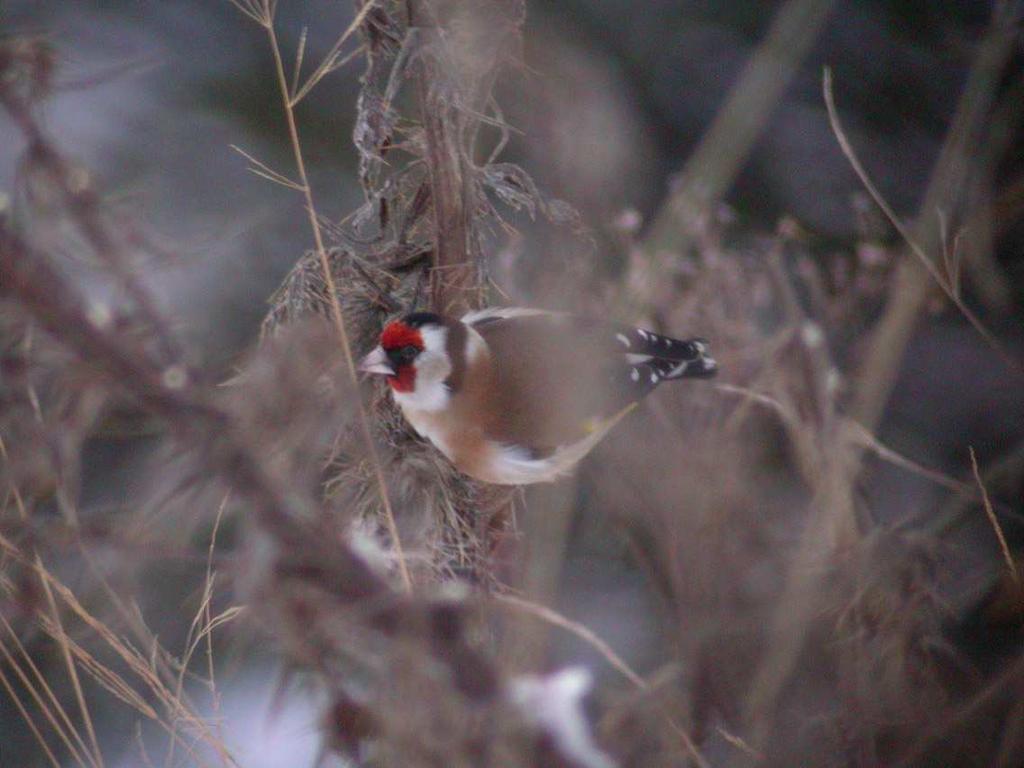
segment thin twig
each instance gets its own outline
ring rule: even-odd
[[[969,446],[969,451],[972,467],[972,472],[980,491],[984,509],[998,540],[1001,552],[1008,569],[1011,578],[1016,586],[1020,586],[1020,576],[1001,527],[995,514],[986,489],[981,479],[975,454],[973,447]]]
[[[135,691],[124,678],[98,661],[78,643],[68,636],[64,635],[70,650],[84,670],[100,685],[119,700],[155,722],[160,719],[155,710],[144,700],[143,695]],[[63,630],[57,627],[48,616],[40,615],[39,623],[44,632],[55,641],[63,634]]]
[[[236,145],[232,144],[228,146],[246,159],[253,165],[248,170],[256,175],[268,180],[299,192],[305,192],[304,187],[300,184],[290,179],[286,176],[272,169],[264,163],[260,161]]]
[[[851,420],[846,420],[844,424],[847,432],[847,438],[858,446],[870,450],[883,460],[902,469],[925,478],[951,491],[962,493],[968,492],[973,488],[968,484],[957,480],[945,474],[926,467],[906,457],[887,446],[874,436],[858,422]]]
[[[869,194],[908,245],[921,264],[950,301],[961,313],[1011,370],[1024,378],[1024,366],[1005,350],[1003,346],[958,295],[954,288],[941,273],[932,259],[918,243],[913,235],[881,194],[860,162],[840,122],[834,101],[831,68],[825,67],[823,77],[823,90],[826,107],[832,129],[841,148],[848,161]]]
[[[75,665],[70,655],[65,634],[61,625],[60,616],[51,591],[45,579],[40,579],[54,623],[60,634],[54,638],[60,648],[86,728],[92,750],[92,755],[82,741],[63,708],[59,704],[37,668],[23,648],[12,628],[4,620],[4,624],[47,692],[66,725],[77,740],[82,749],[97,768],[102,768],[103,763],[92,721],[84,697]],[[12,486],[13,495],[19,516],[23,522],[27,521],[27,512],[19,490],[16,486]],[[8,455],[4,441],[0,438],[0,457],[7,461]],[[38,552],[34,552],[37,569],[43,567],[42,560]]]
[[[213,674],[212,633],[211,629],[213,624],[210,608],[214,590],[214,574],[212,570],[212,561],[216,538],[222,515],[230,495],[226,493],[218,507],[208,550],[206,574],[200,606],[189,628],[185,643],[185,651],[182,655],[176,680],[175,698],[180,699],[184,696],[184,681],[194,653],[201,643],[205,634],[207,642],[208,681],[213,699],[214,722],[218,732],[218,739],[223,741],[219,720],[216,716],[219,707]],[[165,766],[172,766],[176,739],[172,741],[165,759]],[[201,620],[204,628],[197,628]]]
[[[493,593],[492,598],[523,611],[552,625],[566,630],[578,637],[600,653],[607,660],[609,664],[640,689],[648,688],[646,681],[629,666],[608,644],[585,625],[571,620],[551,608],[507,593]]]
[[[842,423],[846,440],[862,448],[869,450],[883,460],[902,469],[925,478],[951,491],[962,493],[970,492],[973,487],[950,476],[924,466],[904,456],[883,443],[864,428],[860,423],[847,418]],[[714,387],[717,391],[742,396],[749,402],[761,405],[775,412],[785,422],[794,424],[798,421],[791,409],[771,396],[755,390],[734,385],[722,384]]]
[[[312,513],[312,502],[280,487],[266,472],[249,443],[240,437],[232,417],[214,405],[205,387],[196,385],[193,380],[167,377],[160,361],[139,339],[116,328],[90,322],[84,298],[53,264],[51,259],[28,244],[13,228],[0,221],[0,293],[18,301],[44,330],[134,396],[141,406],[165,419],[182,445],[200,447],[210,466],[250,505],[255,520],[282,545],[317,554],[324,564],[325,588],[337,590],[340,598],[357,605],[389,606],[396,597],[387,583],[343,543],[323,541]],[[237,764],[199,718],[175,697],[152,670],[150,662],[84,609],[74,593],[0,534],[0,547],[48,581],[54,591],[80,620],[107,642],[133,672],[141,676],[175,719],[191,724],[220,755],[225,764]]]
[[[933,216],[937,210],[956,211],[970,170],[977,165],[977,147],[985,143],[982,127],[988,115],[1005,68],[1019,38],[1019,1],[996,0],[993,4],[988,26],[979,43],[936,162],[932,171],[912,230],[916,241],[927,246],[922,249],[926,255],[936,249],[937,230]],[[850,413],[872,432],[877,427],[896,381],[899,369],[917,322],[935,288],[916,257],[901,259],[891,279],[885,309],[871,330],[857,379]]]
[[[390,502],[380,458],[374,441],[366,408],[362,398],[354,359],[326,249],[324,243],[314,200],[307,173],[293,107],[295,103],[288,97],[288,86],[281,53],[273,23],[266,26],[274,61],[275,71],[284,109],[291,146],[306,204],[306,209],[329,299],[332,320],[337,330],[356,403],[361,432],[372,464],[384,513],[384,518],[391,537],[401,578],[406,592],[412,592],[412,582],[401,543],[395,517]],[[359,22],[372,4],[371,0],[357,18]]]
[[[165,367],[185,365],[183,352],[176,338],[162,318],[153,295],[133,271],[122,241],[102,215],[100,195],[93,185],[89,174],[69,161],[51,142],[32,112],[31,105],[18,96],[15,89],[0,81],[0,104],[23,135],[29,147],[28,154],[34,164],[48,175],[49,179],[59,193],[72,221],[82,233],[96,255],[108,264],[134,305],[136,313],[150,328],[161,350]]]
[[[216,739],[202,719],[169,690],[152,670],[152,665],[140,652],[118,637],[109,627],[87,611],[70,589],[39,563],[30,560],[6,538],[0,535],[0,547],[24,565],[35,570],[40,579],[44,581],[79,619],[91,629],[126,663],[130,670],[143,680],[154,694],[168,710],[170,722],[181,720],[191,725],[218,754],[224,764],[238,768],[238,764],[230,754],[224,744]],[[161,719],[158,720],[173,738],[179,738],[174,730]],[[0,614],[0,621],[13,635],[13,630]],[[183,741],[186,750],[194,756],[192,748]],[[81,743],[81,739],[75,734],[77,742]]]
[[[0,681],[27,726],[30,730],[52,766],[55,768],[61,768],[61,763],[58,761],[19,697],[16,691],[4,673],[1,665],[0,668]]]
[[[89,709],[87,705],[75,663],[71,653],[67,636],[63,628],[58,608],[48,581],[44,579],[40,579],[53,622],[57,631],[57,644],[68,673],[89,741],[94,762],[99,768],[103,768],[104,763]],[[36,557],[38,568],[43,569],[43,564],[37,552]]]
[[[289,108],[293,108],[328,74],[336,69],[349,59],[349,57],[339,60],[340,50],[349,37],[357,30],[375,4],[376,0],[367,0],[349,26],[341,35],[310,76],[294,95],[289,95],[287,88],[284,93]],[[297,70],[295,76],[295,83],[299,79]],[[297,64],[301,66],[301,57]]]
[[[936,514],[932,512],[916,516],[920,519],[911,518],[910,523],[916,527],[925,528],[938,535],[967,521],[966,512],[979,496],[976,486],[972,485],[952,499]],[[994,483],[1004,482],[1008,479],[1020,475],[1024,469],[1024,441],[1020,441],[1007,452],[990,464],[982,474],[982,479],[988,488]]]
[[[158,362],[133,338],[110,328],[99,328],[89,321],[84,300],[46,256],[34,249],[0,220],[0,289],[16,298],[44,329],[52,334],[79,357],[88,360],[135,397],[142,406],[166,420],[183,445],[201,446],[210,464],[238,495],[248,501],[259,524],[283,544],[307,549],[318,542],[316,525],[311,520],[310,501],[282,489],[265,471],[249,443],[240,436],[232,417],[212,404],[205,389],[186,381],[167,381]],[[331,572],[345,579],[346,594],[351,601],[380,600],[392,594],[387,584],[376,576],[366,563],[345,546],[331,543]]]
[[[220,698],[216,684],[212,636],[212,632],[206,632],[206,647],[208,682],[211,694],[213,712],[218,731],[218,736],[223,739],[221,731],[219,714],[220,704]],[[206,567],[206,580],[212,593],[212,585],[215,574],[213,570],[213,561],[217,537],[225,508],[231,495],[227,492],[219,505],[211,534]],[[205,610],[205,622],[208,627],[213,625],[208,601]]]
[[[769,30],[750,57],[723,105],[680,175],[680,183],[654,217],[643,245],[658,264],[664,252],[679,253],[687,241],[686,223],[695,210],[712,208],[727,191],[805,56],[812,46],[835,4],[835,0],[787,0],[774,15]]]
[[[27,690],[37,706],[71,755],[81,765],[90,764],[91,756],[87,747],[62,706],[36,665],[24,648],[13,629],[5,618],[0,613],[0,621],[12,639],[25,661],[28,668],[39,683],[39,687],[53,706],[48,705],[39,691],[7,648],[6,644],[0,639],[0,652],[21,683],[22,687]]]
[[[506,593],[492,593],[492,598],[569,632],[582,640],[596,650],[618,671],[639,689],[645,691],[650,689],[649,684],[624,661],[606,642],[587,627],[546,606]],[[709,764],[685,729],[666,713],[668,723],[682,740],[685,746],[700,768],[711,768]]]
[[[466,291],[472,283],[474,260],[468,256],[471,229],[470,212],[473,206],[468,198],[471,194],[466,179],[462,151],[459,141],[460,131],[448,100],[442,97],[441,90],[433,81],[439,78],[437,61],[421,53],[420,68],[416,80],[432,194],[436,247],[434,262],[430,273],[432,302],[438,312],[459,314],[467,308]],[[450,270],[447,275],[441,270]]]
[[[272,14],[268,14],[267,8],[268,4],[263,0],[227,0],[233,5],[242,13],[259,25],[264,26],[269,23],[268,16],[272,19]]]
[[[308,35],[308,27],[303,26],[297,47],[295,62],[293,68],[293,75],[289,91],[292,95],[290,98],[294,99],[294,95],[298,87],[298,82],[304,58],[305,49]]]

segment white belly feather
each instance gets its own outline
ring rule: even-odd
[[[533,458],[523,447],[506,444],[479,436],[469,447],[470,456],[459,455],[458,446],[465,444],[465,440],[458,439],[435,414],[410,408],[403,408],[403,413],[418,434],[432,442],[460,470],[479,480],[499,485],[518,485],[553,481],[566,474],[595,447],[607,433],[632,407],[627,408],[600,424],[581,439],[558,448],[550,455],[542,458]]]

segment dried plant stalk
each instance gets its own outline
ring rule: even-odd
[[[1008,0],[998,0],[993,7],[990,23],[981,42],[937,162],[933,170],[918,217],[911,230],[910,244],[917,243],[924,259],[930,262],[943,246],[936,220],[938,211],[949,217],[961,208],[961,195],[971,164],[969,159],[996,93],[998,82],[1018,35],[1018,5]],[[925,269],[915,257],[902,260],[893,280],[885,312],[873,330],[857,380],[857,389],[851,415],[872,433],[878,424],[895,382],[896,374],[921,312],[936,287]]]

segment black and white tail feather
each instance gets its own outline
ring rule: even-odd
[[[646,330],[626,328],[617,332],[615,338],[622,345],[625,365],[612,376],[617,379],[625,378],[624,386],[634,399],[641,399],[663,381],[685,378],[706,378],[716,375],[718,363],[710,356],[708,342],[703,339],[678,340]]]
[[[701,338],[679,340],[644,329],[622,326],[613,329],[616,342],[621,345],[624,364],[615,366],[609,373],[613,387],[625,404],[641,400],[662,382],[684,378],[709,378],[715,376],[719,367],[709,353],[709,343]],[[493,307],[468,313],[461,320],[474,328],[494,322],[516,318],[543,316],[581,323],[581,319],[562,313],[532,308],[510,307]]]

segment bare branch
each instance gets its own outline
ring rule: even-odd
[[[285,114],[296,167],[306,202],[306,209],[327,291],[332,320],[337,331],[351,385],[357,401],[357,413],[362,436],[372,463],[386,523],[395,549],[396,559],[403,584],[407,592],[412,592],[413,585],[404,554],[379,455],[372,434],[368,413],[361,396],[355,362],[322,234],[316,207],[307,173],[292,102],[289,98],[282,57],[275,30],[272,24],[267,30],[275,64],[275,71]],[[361,13],[342,37],[346,38],[362,19],[374,0],[370,0]]]
[[[844,154],[872,198],[910,247],[918,262],[925,269],[949,300],[993,349],[1013,372],[1024,377],[1024,366],[1011,356],[968,306],[961,299],[954,288],[941,273],[933,260],[918,243],[909,229],[892,209],[878,190],[861,164],[848,139],[839,120],[833,97],[831,69],[825,68],[823,78],[823,93],[831,125]]]
[[[340,36],[316,68],[296,92],[293,84],[292,89],[285,91],[289,106],[293,108],[302,101],[309,92],[326,76],[352,58],[356,52],[341,59],[341,50],[344,44],[355,31],[359,28],[375,5],[378,0],[366,0],[352,22]],[[298,81],[298,68],[301,63],[300,56],[296,69],[294,81]]]
[[[769,30],[749,59],[722,107],[681,173],[678,186],[654,217],[644,246],[651,254],[680,252],[685,238],[686,222],[696,211],[711,208],[727,191],[804,57],[812,46],[835,4],[835,0],[787,0],[775,14]]]
[[[232,144],[230,148],[238,153],[248,160],[252,165],[248,170],[256,175],[268,180],[299,192],[305,192],[305,187],[301,184],[292,180],[286,176],[275,171],[236,145]]]
[[[985,486],[981,479],[975,454],[973,447],[969,447],[969,454],[971,459],[972,471],[975,481],[980,491],[984,509],[998,540],[999,546],[1010,576],[1014,583],[1019,586],[1021,582],[1019,572],[1011,553],[1004,534],[995,514]]]
[[[977,144],[981,141],[980,126],[988,113],[1005,66],[1019,36],[1019,2],[999,0],[994,4],[987,30],[978,45],[973,63],[930,180],[909,243],[918,243],[921,253],[914,252],[915,258],[902,260],[893,276],[884,313],[871,332],[866,355],[857,378],[852,415],[872,432],[881,418],[905,351],[922,310],[934,290],[933,282],[928,279],[930,269],[922,263],[922,257],[929,262],[937,235],[933,217],[936,210],[953,212],[965,186],[966,175]],[[1009,358],[997,346],[997,351],[1015,374],[1020,375],[1020,363]],[[972,323],[987,340],[992,335],[976,326],[976,320]]]

